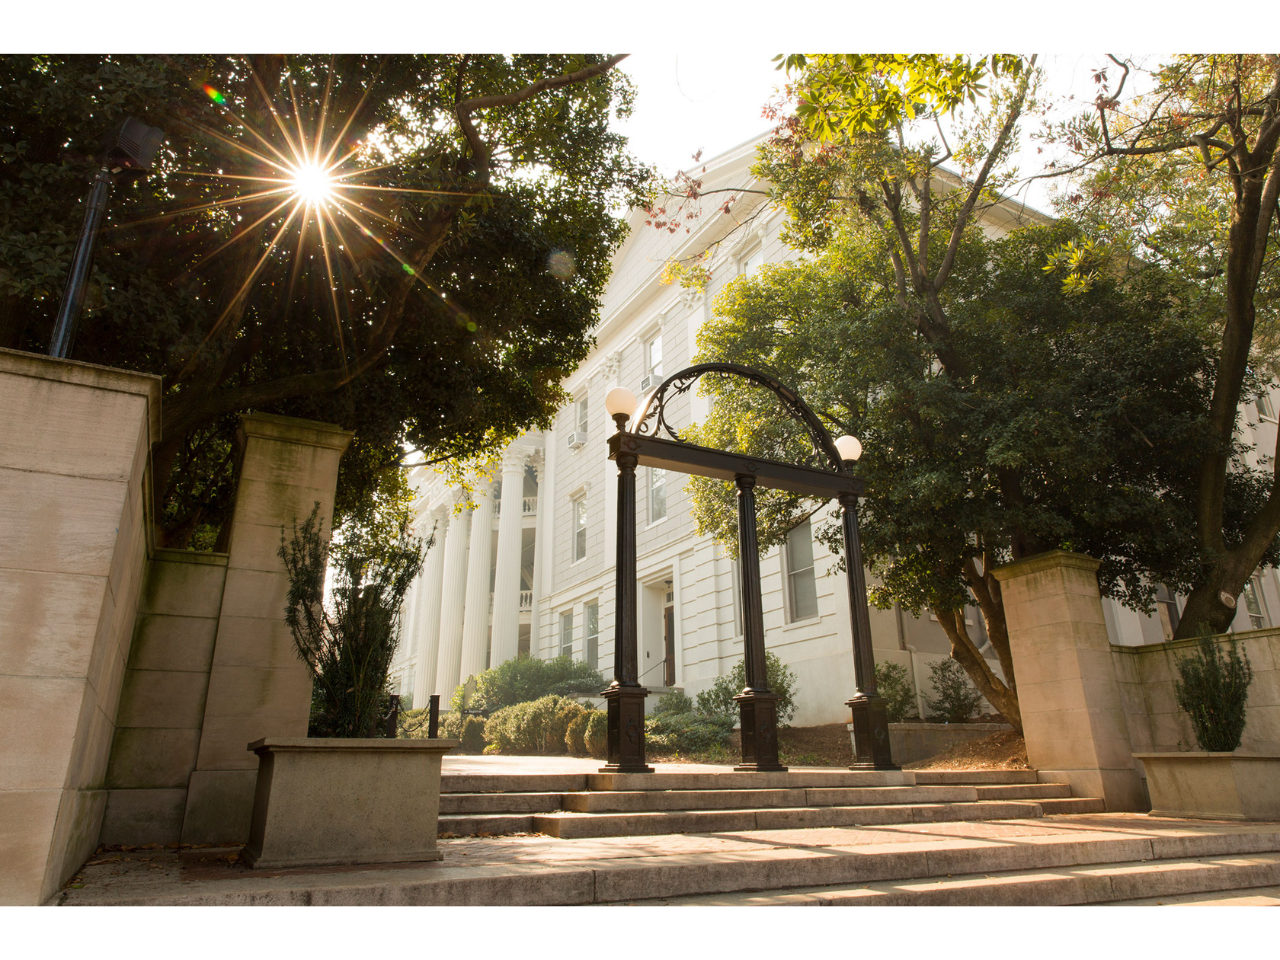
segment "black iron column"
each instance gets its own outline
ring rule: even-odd
[[[745,689],[733,699],[740,705],[742,764],[735,767],[736,771],[785,771],[778,758],[776,695],[768,689],[756,522],[755,489],[756,477],[739,474],[735,479],[738,501],[738,531],[741,596],[743,605]]]
[[[602,695],[606,700],[608,717],[607,736],[608,761],[601,773],[651,773],[654,769],[646,764],[644,736],[644,703],[648,690],[638,684],[636,556],[635,525],[637,455],[619,452],[615,458],[618,466],[617,550],[615,608],[614,680]]]
[[[104,166],[95,176],[88,195],[85,216],[57,317],[49,349],[49,357],[68,358],[73,343],[76,326],[84,303],[87,282],[92,269],[94,247],[111,188],[110,171]]]
[[[893,763],[889,737],[886,701],[878,695],[875,677],[875,667],[869,620],[866,589],[856,510],[858,497],[854,494],[841,494],[838,499],[843,513],[842,522],[851,617],[856,691],[854,697],[845,703],[852,711],[854,750],[854,762],[850,765],[852,769],[900,769]]]

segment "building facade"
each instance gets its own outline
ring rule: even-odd
[[[393,669],[393,686],[421,707],[434,692],[446,703],[460,681],[522,653],[545,658],[566,654],[598,667],[608,680],[612,673],[617,469],[608,458],[607,438],[616,430],[604,407],[604,396],[619,385],[641,397],[693,360],[698,336],[720,287],[738,276],[799,256],[778,238],[785,214],[756,197],[743,194],[730,215],[717,214],[716,194],[688,225],[671,232],[646,225],[643,211],[632,212],[630,235],[614,256],[614,271],[603,298],[596,347],[564,385],[572,399],[548,431],[525,434],[505,450],[500,463],[472,482],[472,500],[429,467],[413,471],[419,534],[435,532],[436,542],[404,607],[402,640]],[[676,687],[693,696],[730,671],[742,656],[742,627],[735,562],[709,537],[697,536],[682,475],[640,467],[637,471],[637,583],[640,681],[655,695]],[[838,559],[812,534],[834,507],[829,505],[760,557],[766,646],[797,674],[797,725],[847,721],[845,702],[855,691],[846,579],[833,570]],[[902,663],[912,678],[922,716],[931,663],[949,656],[950,640],[930,613],[917,617],[899,608],[869,611],[876,660]],[[1104,600],[1108,630],[1116,644],[1161,643],[1177,625],[1179,600],[1165,592],[1156,615],[1148,617]],[[1270,626],[1280,604],[1275,571],[1264,571],[1246,589],[1234,629]],[[751,186],[757,138],[706,163],[703,189]],[[707,250],[711,280],[700,292],[662,281],[664,264]],[[1273,397],[1243,418],[1260,450],[1275,450],[1277,424]],[[989,209],[982,224],[995,237],[1044,216],[1011,203]],[[696,424],[709,413],[708,400],[689,391],[667,413],[675,424]],[[976,607],[968,610],[970,630],[998,675],[999,669]]]

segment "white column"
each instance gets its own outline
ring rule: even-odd
[[[446,692],[435,689],[440,641],[441,608],[446,537],[449,525],[449,510],[438,506],[429,516],[424,534],[429,536],[434,527],[435,541],[428,553],[419,582],[420,598],[415,620],[415,637],[417,652],[413,704],[414,708],[426,708],[431,694]]]
[[[459,682],[466,587],[469,512],[451,517],[445,542],[444,561],[441,594],[441,614],[436,689],[447,704]]]
[[[544,433],[544,453],[545,461],[539,480],[539,523],[537,549],[539,556],[539,584],[535,595],[539,602],[539,617],[543,620],[547,619],[548,610],[547,599],[557,588],[554,554],[556,507],[556,466],[558,458],[558,437],[554,429]],[[550,636],[555,627],[554,623],[548,626],[539,622],[543,659],[554,657],[558,641]]]
[[[495,667],[516,657],[518,653],[519,623],[520,571],[522,545],[522,515],[525,468],[525,451],[509,450],[504,457],[502,467],[502,486],[493,599],[492,642],[493,652],[490,665]]]
[[[469,554],[467,566],[466,585],[459,682],[484,671],[489,635],[491,546],[492,536],[492,498],[487,483],[480,483],[474,495],[476,506],[472,511]]]
[[[529,652],[530,657],[541,657],[542,578],[543,565],[540,559],[544,534],[544,517],[547,506],[544,496],[544,481],[546,473],[544,454],[536,451],[531,460],[537,487],[537,510],[535,516],[535,535],[533,568],[531,581],[532,595]]]

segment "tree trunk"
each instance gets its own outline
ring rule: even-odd
[[[939,621],[951,642],[952,657],[959,662],[974,683],[978,690],[1018,733],[1022,735],[1022,722],[1016,690],[1005,685],[988,666],[968,634],[965,626],[963,608],[945,611],[935,610]]]

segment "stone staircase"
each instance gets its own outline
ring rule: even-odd
[[[1083,814],[1103,812],[1103,801],[1093,798],[1074,798],[1067,784],[1038,782],[1036,771],[856,771],[807,769],[776,773],[717,773],[444,775],[438,828],[442,837],[538,833],[561,839],[710,833],[726,831],[769,830],[1039,818],[1049,814]]]

